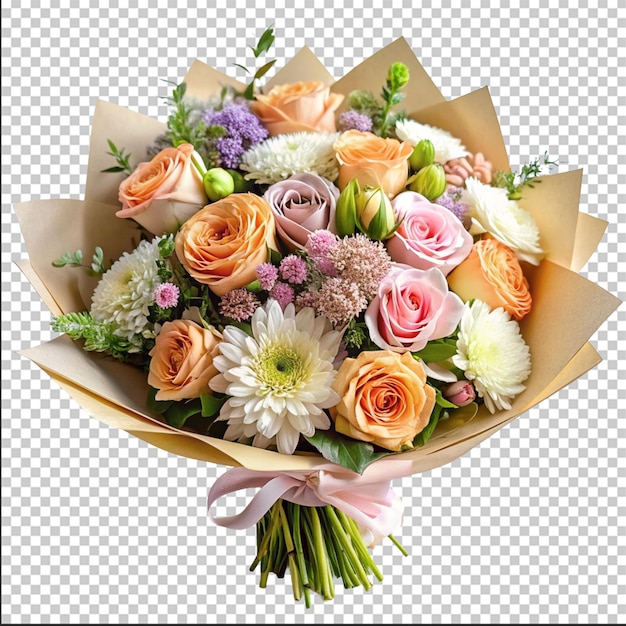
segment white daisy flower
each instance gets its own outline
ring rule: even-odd
[[[528,378],[531,370],[530,351],[520,332],[519,324],[514,320],[501,308],[490,310],[487,304],[479,300],[475,300],[472,305],[466,304],[461,321],[457,344],[457,354],[451,358],[454,365],[464,371],[466,378],[474,383],[478,395],[484,399],[485,404],[492,414],[497,410],[510,409],[512,399],[526,388],[522,383]]]
[[[293,454],[301,435],[312,436],[317,428],[324,430],[330,428],[330,420],[323,410],[336,404],[340,397],[330,388],[335,375],[333,362],[338,352],[342,334],[331,329],[327,318],[315,317],[314,309],[307,307],[296,314],[293,304],[289,304],[283,312],[277,301],[270,298],[266,304],[255,311],[251,321],[253,337],[231,325],[224,329],[219,355],[212,361],[220,373],[212,378],[209,385],[212,390],[231,396],[223,406],[218,419],[229,421],[225,438],[232,441],[254,437],[253,446],[266,447],[275,440],[279,453]]]
[[[248,172],[244,177],[249,180],[253,180],[260,184],[272,184],[285,179],[297,173],[312,173],[332,181],[338,177],[338,166],[333,145],[341,133],[297,132],[272,137],[252,147],[242,155],[240,169]]]
[[[538,227],[530,213],[521,207],[514,200],[509,200],[507,192],[504,188],[494,187],[482,183],[474,177],[468,177],[465,182],[466,189],[463,195],[463,200],[469,207],[468,214],[471,219],[470,234],[475,235],[487,232],[513,250],[518,258],[537,266],[544,252],[539,244],[540,236]]]
[[[152,242],[142,241],[132,253],[125,252],[101,278],[92,296],[91,313],[96,321],[116,324],[115,333],[131,341],[134,335],[144,333],[150,324],[147,318],[149,314],[149,307],[154,301],[155,288],[160,283],[157,262],[160,258],[159,241],[163,237],[155,237]]]
[[[430,140],[433,144],[435,151],[435,161],[444,164],[450,160],[467,156],[469,153],[461,141],[443,129],[425,124],[422,124],[410,119],[404,119],[397,122],[395,127],[398,138],[414,146],[424,139]]]

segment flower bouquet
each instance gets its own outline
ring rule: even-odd
[[[578,211],[581,171],[552,174],[547,154],[512,173],[488,89],[445,102],[403,38],[389,45],[336,82],[306,48],[264,83],[274,60],[260,66],[247,86],[196,61],[169,99],[171,113],[165,124],[100,100],[95,108],[85,199],[26,202],[15,206],[30,257],[19,265],[51,310],[57,339],[24,352],[96,418],[173,453],[233,467],[214,484],[209,495],[209,517],[234,529],[257,526],[257,553],[251,562],[265,588],[271,573],[291,576],[294,597],[310,605],[312,592],[332,599],[337,578],[347,587],[372,585],[371,577],[382,578],[368,549],[387,537],[403,551],[393,534],[402,521],[402,504],[390,488],[392,479],[448,464],[600,361],[588,339],[617,306],[618,300],[577,273],[596,248],[607,224]],[[260,488],[247,507],[235,516],[217,518],[211,511],[221,496],[245,488]],[[253,50],[255,59],[269,52],[274,34],[268,29]]]

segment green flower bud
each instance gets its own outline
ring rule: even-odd
[[[356,198],[356,210],[357,224],[358,228],[372,240],[383,241],[393,234],[397,227],[394,212],[389,199],[381,187],[374,188],[370,187],[366,187],[363,191],[358,194]]]
[[[252,187],[252,183],[244,178],[243,174],[237,170],[233,169],[227,169],[226,171],[232,176],[234,183],[234,193],[244,193],[250,191]]]
[[[337,231],[340,236],[352,235],[356,229],[356,208],[355,199],[360,190],[359,184],[356,178],[353,178],[343,190],[337,200],[335,220]]]
[[[442,165],[438,163],[433,163],[424,167],[408,180],[408,188],[412,191],[419,193],[431,201],[435,200],[443,194],[446,188],[446,184],[445,172]]]
[[[417,143],[409,159],[409,163],[412,170],[416,172],[429,165],[433,164],[435,155],[435,149],[433,143],[427,139],[423,139]]]
[[[407,85],[409,81],[409,71],[406,65],[400,62],[396,62],[391,65],[388,72],[387,82],[390,89],[397,91]]]
[[[226,197],[234,192],[235,186],[233,176],[223,168],[210,168],[205,174],[203,178],[203,183],[206,194],[211,201],[216,201]]]

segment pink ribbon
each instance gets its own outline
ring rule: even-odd
[[[209,518],[218,525],[236,529],[244,529],[256,524],[278,499],[282,499],[305,506],[317,506],[332,505],[354,520],[362,530],[368,529],[372,535],[371,545],[394,531],[402,522],[402,506],[400,500],[391,488],[391,479],[411,474],[412,462],[382,459],[367,467],[361,475],[336,464],[325,464],[310,470],[278,472],[255,471],[244,468],[234,468],[226,472],[215,482],[208,495]],[[210,510],[213,503],[221,497],[239,490],[257,487],[261,488],[242,511],[232,516],[214,517]]]

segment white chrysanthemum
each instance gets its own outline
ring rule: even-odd
[[[511,408],[511,400],[526,388],[522,383],[527,379],[531,371],[530,352],[520,332],[519,324],[514,320],[501,308],[490,310],[487,304],[479,300],[475,300],[472,305],[466,304],[461,321],[457,344],[457,354],[451,358],[454,365],[464,371],[466,378],[473,382],[479,396],[483,398],[490,412]]]
[[[288,178],[297,173],[312,173],[332,181],[338,177],[338,166],[333,145],[340,133],[297,132],[272,137],[248,149],[242,156],[240,168],[248,173],[244,177],[249,180],[253,180],[260,184],[272,184]]]
[[[294,452],[301,435],[312,436],[316,428],[325,430],[330,427],[330,420],[323,410],[336,404],[340,397],[330,388],[335,374],[333,362],[338,351],[342,336],[340,332],[332,330],[326,318],[316,317],[313,308],[305,308],[296,314],[293,304],[289,304],[283,312],[277,301],[272,299],[255,311],[252,318],[252,337],[234,326],[227,326],[224,330],[219,355],[212,361],[220,373],[209,382],[211,390],[231,396],[223,406],[218,419],[229,421],[225,439],[232,440],[254,437],[253,446],[266,447],[275,440],[279,452],[290,455]]]
[[[417,145],[421,140],[427,139],[432,142],[435,150],[435,161],[443,164],[450,160],[467,156],[469,153],[461,141],[443,129],[425,124],[422,124],[410,119],[399,120],[396,124],[396,133],[399,139],[408,143],[413,146]]]
[[[530,213],[521,207],[514,200],[509,200],[507,192],[504,188],[494,187],[482,183],[474,177],[468,177],[465,182],[466,189],[462,199],[469,207],[468,214],[471,219],[470,233],[474,235],[487,232],[500,241],[511,248],[519,259],[537,265],[543,253],[540,243],[540,236],[538,227]]]
[[[92,299],[91,313],[97,321],[117,324],[115,333],[131,341],[134,335],[143,333],[149,325],[148,319],[149,307],[154,301],[155,288],[160,282],[157,263],[160,257],[158,242],[162,237],[155,237],[152,242],[142,241],[132,253],[125,252],[102,277],[93,294]]]

